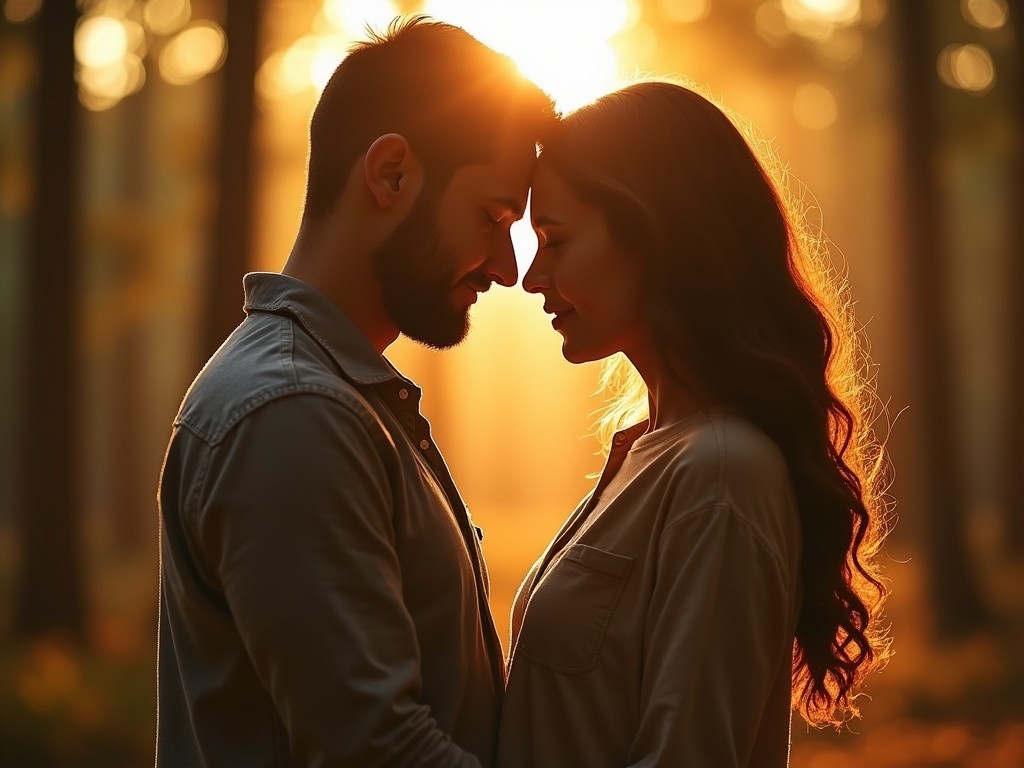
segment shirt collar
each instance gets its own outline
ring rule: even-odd
[[[397,373],[348,317],[327,297],[307,284],[295,278],[278,273],[266,272],[255,272],[244,275],[245,312],[261,311],[290,314],[320,343],[352,381],[359,384],[377,384],[396,379]]]

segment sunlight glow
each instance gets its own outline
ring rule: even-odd
[[[838,25],[846,25],[854,23],[859,19],[860,11],[860,0],[782,0],[782,7],[787,16],[795,20],[800,20],[812,18]]]
[[[529,221],[529,213],[530,207],[528,202],[525,217],[511,226],[510,233],[518,269],[518,284],[522,283],[522,279],[532,262],[537,252],[538,238]]]
[[[660,8],[665,17],[672,22],[681,23],[691,23],[702,19],[708,15],[711,9],[711,0],[661,0]]]
[[[561,110],[570,111],[615,88],[618,83],[618,57],[611,43],[612,39],[639,19],[639,6],[626,0],[592,0],[584,10],[577,4],[552,3],[547,0],[523,0],[512,7],[499,8],[498,4],[473,0],[427,0],[422,10],[429,15],[463,27],[483,42],[515,60],[523,74],[549,93]]]
[[[320,37],[310,52],[310,69],[313,85],[318,93],[322,92],[331,76],[346,53],[348,48],[351,43],[351,39],[340,35]]]
[[[789,30],[805,38],[820,42],[828,41],[837,30],[857,24],[862,20],[860,0],[776,0],[761,6],[758,13],[762,17],[758,23],[764,37],[770,39],[778,36],[770,34],[776,12],[765,10],[777,4]]]
[[[513,6],[493,0],[425,0],[420,10],[429,16],[463,27],[481,41],[514,59],[522,72],[550,94],[560,109],[568,111],[591,101],[620,84],[618,56],[612,44],[614,37],[638,23],[642,10],[639,0],[593,0],[584,7],[574,3],[554,3],[549,0],[522,0]],[[353,41],[365,38],[367,26],[383,30],[401,10],[395,0],[324,0],[314,23],[314,33],[302,36],[284,51],[273,52],[262,65],[256,84],[262,99],[273,100],[319,93]]]
[[[838,114],[838,108],[835,96],[829,88],[819,83],[806,83],[798,88],[795,95],[793,105],[793,115],[797,122],[803,127],[809,130],[822,130],[830,126],[836,121]]]
[[[322,14],[335,30],[347,33],[354,39],[363,37],[364,30],[368,26],[376,30],[384,30],[396,15],[401,11],[393,0],[324,0]]]

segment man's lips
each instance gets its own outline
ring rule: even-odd
[[[463,280],[459,285],[464,290],[466,299],[469,304],[475,303],[478,294],[488,291],[491,286],[491,282],[480,282],[467,280]]]

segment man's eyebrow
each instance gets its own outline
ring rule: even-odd
[[[489,199],[491,203],[502,207],[510,211],[516,220],[521,219],[524,213],[518,201],[510,197],[496,196]]]
[[[542,226],[558,226],[563,225],[561,221],[549,215],[542,215],[532,218],[532,224],[535,228]]]

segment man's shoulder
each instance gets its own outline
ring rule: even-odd
[[[208,443],[216,444],[248,414],[274,400],[304,394],[324,397],[347,405],[359,411],[373,411],[355,387],[345,378],[332,358],[294,319],[286,315],[256,313],[247,317],[213,355],[193,382],[185,396],[175,420],[175,425],[184,427]]]

